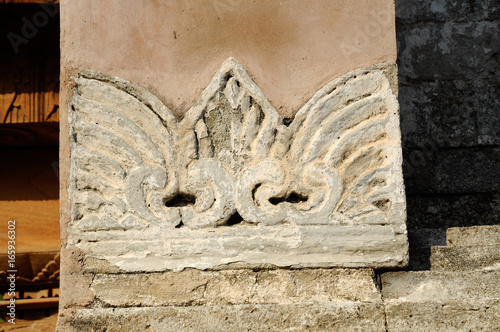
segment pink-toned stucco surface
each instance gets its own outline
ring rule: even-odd
[[[83,68],[93,69],[124,78],[143,86],[155,94],[179,117],[195,102],[224,60],[231,56],[240,61],[271,102],[283,116],[292,116],[318,89],[331,80],[354,69],[385,61],[396,61],[395,29],[393,1],[389,0],[281,0],[163,0],[128,0],[116,1],[66,0],[61,3],[61,17],[62,79],[66,80]]]

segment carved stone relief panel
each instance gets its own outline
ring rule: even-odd
[[[393,64],[377,65],[349,73],[327,84],[302,107],[291,121],[282,118],[238,62],[231,58],[224,63],[200,98],[180,121],[151,93],[122,79],[93,71],[84,71],[77,77],[69,113],[71,156],[70,183],[71,221],[68,227],[68,245],[80,248],[87,254],[84,266],[88,270],[156,271],[187,268],[221,268],[229,266],[350,266],[392,267],[405,265],[407,261],[406,210],[401,168],[401,149],[398,104],[386,75]]]

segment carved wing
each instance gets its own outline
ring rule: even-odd
[[[246,220],[257,223],[274,224],[290,221],[299,224],[322,224],[329,223],[350,224],[354,223],[385,224],[390,217],[390,204],[401,204],[396,193],[398,186],[393,179],[399,179],[401,161],[398,153],[400,138],[397,100],[393,94],[388,80],[381,69],[371,69],[352,72],[326,85],[299,111],[289,127],[282,125],[276,126],[271,158],[258,160],[244,172],[239,183],[237,209]]]
[[[173,166],[174,158],[174,138],[172,132],[176,131],[176,121],[172,114],[159,100],[143,89],[133,86],[127,81],[92,71],[85,71],[77,78],[69,116],[72,160],[71,171],[73,200],[72,219],[83,231],[138,228],[145,227],[149,223],[156,223],[160,220],[165,219],[166,211],[160,208],[163,204],[150,203],[174,195],[178,186],[176,171]]]
[[[398,204],[397,186],[394,180],[401,178],[400,170],[401,160],[400,148],[399,109],[397,100],[383,71],[379,69],[359,70],[346,75],[330,83],[321,90],[299,111],[290,128],[294,134],[290,149],[290,159],[299,165],[325,168],[338,175],[341,181],[335,190],[337,198],[328,203],[331,219],[343,222],[347,220],[365,224],[385,224],[390,216],[386,215],[392,203]],[[331,187],[325,183],[324,187]]]
[[[79,228],[83,231],[137,228],[152,224],[173,227],[184,225],[190,228],[208,227],[223,223],[234,213],[233,182],[220,162],[214,159],[199,159],[198,144],[193,123],[188,116],[181,124],[158,99],[144,89],[119,78],[92,71],[85,71],[75,80],[77,85],[71,102],[70,123],[72,134],[72,154],[73,158],[72,173],[74,202],[72,220],[79,223]]]

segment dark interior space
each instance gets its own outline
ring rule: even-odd
[[[59,166],[58,162],[59,142],[59,5],[45,2],[1,1],[0,7],[0,215],[2,228],[7,229],[9,221],[15,221],[16,233],[16,262],[19,267],[16,282],[17,286],[15,295],[19,310],[18,318],[27,320],[45,317],[57,313],[59,280]],[[0,286],[2,290],[0,309],[2,318],[6,318],[6,306],[9,302],[7,272],[10,265],[7,252],[7,232],[2,230],[0,240]]]
[[[447,1],[408,1],[396,0],[396,23],[399,75],[399,95],[404,163],[404,177],[407,199],[407,225],[409,230],[410,252],[410,269],[421,270],[430,269],[430,245],[446,245],[446,228],[498,224],[500,211],[500,79],[498,72],[500,57],[500,41],[498,34],[500,7],[487,0]]]

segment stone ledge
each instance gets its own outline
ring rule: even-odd
[[[481,271],[467,272],[439,272],[421,271],[419,272],[394,272],[386,273],[381,276],[383,300],[387,303],[433,303],[452,304],[465,302],[478,304],[492,302],[497,302],[500,297],[500,271],[491,271],[485,272]]]
[[[87,253],[82,270],[88,273],[143,272],[159,272],[167,270],[179,271],[184,268],[209,269],[253,268],[283,267],[288,268],[368,268],[405,267],[408,263],[408,245],[405,227],[374,225],[359,225],[335,227],[321,225],[307,226],[287,225],[280,227],[266,227],[242,225],[238,227],[220,227],[211,231],[182,229],[163,240],[145,238],[153,234],[152,229],[147,232],[136,231],[131,233],[127,239],[109,240],[114,236],[124,236],[125,232],[121,231],[107,232],[94,232],[84,238],[75,247]],[[155,252],[151,253],[151,248],[155,248]]]
[[[386,304],[387,331],[433,332],[464,331],[497,331],[500,324],[500,307],[499,303],[491,304],[477,305],[461,303],[450,305],[445,305],[437,303],[399,303],[395,304]]]
[[[169,306],[259,304],[307,304],[361,302],[381,303],[381,295],[375,283],[375,275],[373,270],[367,269],[356,270],[352,269],[306,269],[302,270],[268,270],[255,272],[247,270],[208,271],[190,270],[175,272],[140,274],[119,274],[113,275],[99,274],[94,277],[91,289],[96,295],[96,299],[107,306],[123,307],[146,306]]]
[[[490,245],[486,246],[460,246],[438,247],[431,247],[431,270],[436,271],[459,271],[482,270],[500,270],[500,246],[496,245]]]
[[[462,246],[485,245],[489,245],[500,244],[500,225],[493,225],[491,226],[460,227],[450,228],[447,231],[447,245],[452,246]]]

